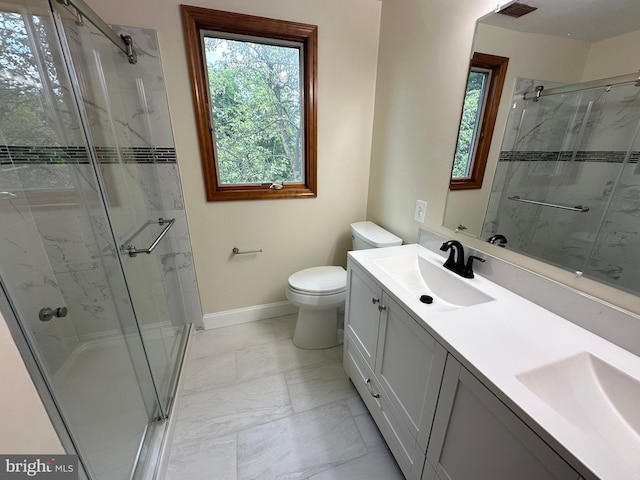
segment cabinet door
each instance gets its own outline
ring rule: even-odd
[[[427,452],[427,460],[435,468],[438,480],[475,480],[480,479],[503,480],[576,480],[580,477],[560,456],[547,445],[479,381],[449,355],[447,359],[445,372],[432,433]]]
[[[345,309],[345,334],[350,336],[371,369],[374,370],[378,336],[380,309],[382,290],[368,275],[358,268],[350,264],[348,268],[348,291]]]
[[[384,392],[391,401],[412,438],[425,451],[434,416],[445,364],[447,352],[419,323],[388,295],[384,294],[382,302],[383,310],[380,327],[375,373]]]
[[[359,349],[354,346],[350,336],[346,336],[345,341],[345,352],[344,363],[345,369],[359,393],[383,436],[388,446],[407,480],[416,480],[420,478],[425,460],[425,449],[419,450],[414,439],[403,423],[389,399],[380,387],[377,378],[367,364]]]

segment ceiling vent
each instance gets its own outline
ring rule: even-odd
[[[512,4],[511,4],[504,8],[498,11],[498,13],[506,15],[517,18],[521,17],[538,9],[534,7],[521,3],[517,2]]]

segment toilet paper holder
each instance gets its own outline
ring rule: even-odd
[[[232,254],[235,255],[253,254],[257,253],[261,253],[264,251],[261,249],[245,251],[241,251],[238,247],[234,247],[232,250]]]

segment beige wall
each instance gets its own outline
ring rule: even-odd
[[[3,385],[0,402],[0,451],[4,454],[63,454],[64,450],[55,432],[38,394],[8,329],[4,319],[0,314],[0,385]]]
[[[517,78],[525,78],[564,83],[580,83],[589,51],[590,43],[571,39],[518,32],[488,25],[479,24],[474,38],[473,51],[508,57],[509,63],[492,142],[488,158],[485,179],[482,189],[450,191],[448,195],[444,224],[451,229],[461,224],[468,227],[468,232],[474,235],[480,235],[492,185],[492,181],[497,165],[506,124]]]
[[[416,198],[427,200],[428,204],[425,226],[448,236],[455,237],[472,246],[635,312],[640,314],[640,304],[637,297],[584,278],[576,279],[572,274],[537,261],[442,227],[450,173],[476,19],[492,10],[497,4],[491,0],[462,0],[455,2],[444,0],[390,0],[383,2],[373,144],[367,216],[409,241],[416,241],[419,224],[412,219]],[[634,55],[631,64],[638,65]]]
[[[346,264],[346,251],[350,244],[349,223],[365,219],[368,183],[381,4],[379,0],[204,0],[190,2],[199,6],[315,24],[319,27],[318,199],[310,199],[206,203],[205,198],[179,11],[180,0],[116,0],[108,2],[89,0],[89,4],[109,23],[151,28],[157,30],[192,243],[203,311],[209,313],[283,301],[287,277],[299,269],[317,265]],[[231,249],[236,246],[243,250],[261,248],[265,251],[259,255],[231,258]]]
[[[205,314],[284,300],[284,286],[288,275],[297,269],[319,264],[342,263],[349,244],[348,223],[368,217],[410,242],[416,241],[419,224],[412,219],[416,198],[428,201],[425,226],[452,236],[453,232],[442,227],[447,198],[448,184],[476,18],[492,10],[496,4],[490,0],[429,0],[386,0],[314,1],[200,0],[197,5],[318,24],[320,33],[319,198],[314,200],[205,203],[177,0],[88,1],[108,22],[156,29],[158,34],[202,300]],[[576,280],[571,274],[517,254],[493,247],[465,236],[465,242],[634,311],[640,311],[636,297],[585,279]],[[229,258],[232,247],[265,249],[256,257]],[[376,85],[376,58],[380,20],[380,39]],[[375,119],[370,136],[375,88]]]
[[[463,99],[476,18],[490,11],[497,4],[490,0],[453,2],[445,0],[422,1],[416,0],[393,0],[383,2],[380,47],[369,199],[367,214],[370,219],[383,225],[410,242],[416,241],[419,224],[412,219],[416,198],[428,201],[425,225],[439,227],[442,223],[448,189],[448,185]]]
[[[598,42],[592,44],[584,71],[582,81],[587,81],[636,72],[640,65],[640,50],[636,47],[640,41],[640,30],[635,31]]]

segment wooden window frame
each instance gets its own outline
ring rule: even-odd
[[[180,6],[187,58],[191,81],[191,86],[207,201],[301,198],[317,198],[317,26],[185,5]],[[200,30],[210,30],[280,40],[299,42],[303,45],[303,120],[303,150],[304,176],[303,183],[284,183],[281,189],[269,189],[270,185],[219,185],[218,180],[217,162],[215,156],[214,134],[209,124],[210,107],[208,85],[200,37]]]
[[[449,190],[482,189],[483,180],[499,107],[507,70],[509,58],[476,52],[474,52],[470,65],[469,73],[473,67],[491,70],[489,85],[486,91],[486,98],[482,114],[481,125],[476,138],[475,152],[473,156],[469,177],[465,178],[450,178]]]

